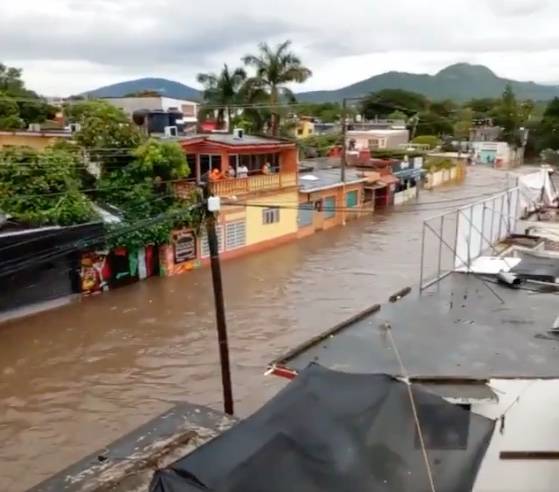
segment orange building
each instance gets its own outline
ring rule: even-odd
[[[295,144],[286,140],[243,135],[239,131],[236,135],[217,133],[187,137],[179,141],[185,152],[195,181],[200,183],[209,179],[212,193],[222,198],[222,209],[218,217],[217,231],[221,256],[228,258],[268,248],[297,238],[298,174],[298,156]],[[208,242],[204,231],[196,238],[191,230],[180,232],[179,258],[177,262],[177,239],[173,237],[173,242],[161,250],[162,266],[166,274],[170,275],[195,268],[209,259]],[[178,185],[181,193],[185,190]]]
[[[375,204],[375,183],[381,176],[375,172],[362,172],[351,169],[346,169],[346,180],[342,183],[340,169],[334,169],[318,169],[299,176],[299,203],[298,226],[298,237],[304,237],[312,234],[317,231],[340,225],[367,212],[373,212]]]

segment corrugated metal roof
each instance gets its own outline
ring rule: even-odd
[[[317,169],[309,173],[305,173],[299,176],[299,188],[300,192],[310,192],[340,186],[342,185],[340,169]],[[367,178],[362,173],[352,169],[346,169],[346,184],[354,184],[367,181]]]

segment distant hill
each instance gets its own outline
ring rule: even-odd
[[[474,98],[497,97],[501,95],[507,83],[511,83],[514,91],[519,99],[549,100],[559,95],[559,86],[549,86],[528,82],[515,81],[499,77],[485,66],[460,63],[448,67],[442,70],[435,75],[406,73],[393,71],[381,74],[337,90],[305,92],[297,95],[299,100],[307,102],[322,102],[339,101],[347,97],[357,97],[386,88],[402,89],[420,93],[434,100],[451,99],[462,101]]]
[[[82,94],[82,95],[95,98],[114,97],[122,97],[128,94],[144,91],[154,91],[163,96],[180,99],[191,100],[197,100],[201,99],[201,92],[198,90],[178,82],[161,78],[143,78],[135,80],[126,81],[102,87]]]

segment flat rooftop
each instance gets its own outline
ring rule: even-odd
[[[336,187],[342,185],[341,172],[339,168],[335,169],[316,169],[310,172],[301,173],[299,177],[299,188],[300,192],[311,192]],[[369,179],[361,172],[354,169],[346,169],[346,178],[345,185],[365,182]]]
[[[493,278],[485,285],[477,275],[453,273],[421,293],[414,291],[397,302],[375,307],[309,341],[272,363],[275,374],[298,373],[313,362],[331,369],[353,373],[382,373],[398,376],[404,376],[386,330],[390,330],[409,377],[431,379],[545,378],[559,378],[559,337],[550,332],[559,316],[559,294],[514,289],[496,284]],[[504,302],[499,300],[490,290],[491,288]]]

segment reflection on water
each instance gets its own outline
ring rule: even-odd
[[[170,279],[156,278],[0,327],[0,482],[4,491],[23,490],[166,410],[174,401],[185,400],[220,408],[221,389],[209,270],[204,269]],[[283,386],[282,379],[262,377],[267,363],[277,355],[372,304],[385,301],[391,293],[418,281],[422,219],[440,213],[441,204],[410,211],[409,207],[398,212],[388,212],[350,222],[346,227],[334,229],[263,253],[224,263],[223,267],[236,411],[241,417],[255,410]],[[421,202],[438,201],[503,189],[507,176],[496,171],[473,169],[464,186],[422,193]]]

